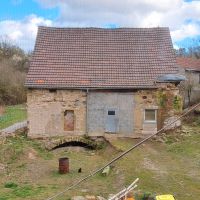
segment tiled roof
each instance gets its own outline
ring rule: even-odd
[[[154,82],[158,76],[177,72],[176,59],[173,50],[169,29],[167,28],[123,28],[113,29],[91,28],[61,28],[39,27],[35,48],[26,81],[26,86],[32,88],[148,88],[155,87]]]
[[[178,66],[179,66],[185,69],[200,71],[200,59],[198,59],[190,57],[178,57],[176,58],[177,62]]]

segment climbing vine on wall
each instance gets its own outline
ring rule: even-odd
[[[182,104],[182,98],[181,97],[176,95],[175,97],[174,95],[173,105],[174,109],[178,111],[181,111],[183,105]]]
[[[158,102],[160,106],[164,108],[165,106],[166,108],[167,97],[166,93],[163,91],[158,91],[157,96]]]

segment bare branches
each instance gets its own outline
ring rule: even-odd
[[[26,92],[24,86],[25,76],[29,66],[30,55],[25,53],[23,50],[16,46],[12,44],[8,41],[4,39],[0,41],[0,104],[17,104],[25,102],[26,98]]]

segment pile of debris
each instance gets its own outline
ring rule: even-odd
[[[70,199],[72,200],[106,200],[104,197],[91,195],[87,195],[85,196],[75,196]]]
[[[139,180],[139,178],[135,179],[127,188],[125,188],[116,194],[115,195],[111,194],[109,195],[108,200],[120,200],[125,199],[134,200],[132,192],[137,186],[137,184],[136,184]],[[103,197],[99,196],[92,196],[86,195],[85,197],[83,196],[76,196],[71,199],[73,200],[107,200]]]

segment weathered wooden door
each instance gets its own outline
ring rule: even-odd
[[[74,111],[72,110],[66,110],[64,113],[64,131],[74,131]]]

